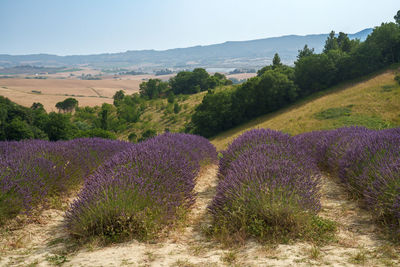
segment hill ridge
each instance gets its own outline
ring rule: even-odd
[[[267,65],[271,61],[274,54],[279,53],[284,63],[292,64],[296,58],[298,51],[306,44],[317,52],[321,51],[324,45],[325,40],[328,34],[311,34],[307,35],[287,35],[250,40],[238,41],[227,41],[223,43],[160,50],[149,49],[145,50],[128,50],[124,52],[92,54],[86,55],[71,55],[61,56],[45,53],[22,55],[16,55],[0,54],[0,66],[8,66],[26,64],[30,64],[44,66],[69,66],[85,64],[96,67],[101,67],[134,66],[140,68],[147,68],[144,66],[150,64],[150,69],[165,68],[179,68],[210,67],[261,67]],[[349,34],[350,39],[358,38],[364,40],[373,29],[368,28],[353,34]]]

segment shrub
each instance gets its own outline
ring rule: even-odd
[[[0,223],[1,223],[23,212],[30,214],[40,205],[45,207],[49,198],[62,196],[69,192],[82,182],[86,176],[105,160],[110,157],[115,153],[126,148],[126,143],[118,141],[111,141],[95,138],[90,139],[77,139],[70,141],[65,141],[51,142],[38,140],[34,140],[19,142],[0,142]]]
[[[246,132],[233,141],[230,145],[227,150],[223,151],[219,165],[219,172],[218,176],[221,180],[224,177],[230,165],[240,154],[249,150],[259,145],[264,144],[286,144],[289,140],[290,136],[274,130],[268,129],[254,129]]]
[[[203,161],[216,159],[216,150],[206,139],[191,135],[166,133],[133,146],[115,156],[107,163],[98,169],[86,182],[76,201],[72,205],[66,216],[67,220],[67,228],[73,237],[84,239],[94,236],[99,236],[106,241],[121,241],[128,238],[133,238],[141,240],[151,238],[162,228],[181,218],[189,207],[193,204],[195,196],[193,190],[195,183],[195,178]]]
[[[319,174],[314,160],[300,150],[296,142],[290,140],[289,136],[282,133],[270,130],[252,130],[237,138],[222,155],[220,166],[221,178],[218,183],[216,195],[209,209],[214,218],[211,229],[212,234],[226,241],[228,236],[255,237],[263,241],[269,240],[276,241],[285,241],[296,238],[304,238],[319,241],[331,237],[335,227],[331,222],[321,219],[316,215],[320,208],[319,179]]]
[[[331,119],[345,116],[349,116],[351,113],[351,109],[347,107],[340,107],[336,108],[330,108],[322,111],[315,114],[315,118],[319,120]]]
[[[394,81],[397,81],[400,86],[400,74],[397,74],[394,79],[396,80]]]
[[[350,127],[329,131],[322,131],[313,133],[309,133],[295,137],[300,144],[303,141],[304,148],[312,154],[325,169],[339,176],[342,181],[353,195],[365,201],[367,208],[373,211],[376,216],[377,220],[390,228],[392,233],[391,236],[400,241],[400,128],[382,130],[378,131],[360,127]]]

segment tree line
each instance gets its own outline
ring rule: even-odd
[[[299,52],[294,67],[283,65],[280,61],[279,55],[275,54],[272,65],[264,67],[257,72],[257,76],[238,86],[233,89],[223,90],[210,90],[196,109],[185,131],[209,137],[259,116],[279,109],[311,94],[320,91],[344,81],[356,78],[373,72],[400,61],[400,10],[395,17],[396,23],[383,23],[374,29],[364,42],[357,40],[350,40],[347,34],[340,32],[337,36],[333,30],[328,36],[322,53],[318,54],[306,45]]]
[[[140,122],[141,117],[148,105],[148,100],[159,98],[168,98],[167,113],[176,114],[180,112],[182,107],[176,100],[178,95],[195,93],[213,88],[220,85],[225,85],[230,83],[224,75],[217,73],[210,76],[204,69],[198,68],[191,71],[182,71],[175,77],[166,82],[156,79],[150,79],[140,84],[140,92],[130,95],[126,95],[123,90],[117,91],[113,97],[113,104],[104,103],[103,105],[94,107],[79,107],[76,98],[67,98],[63,101],[58,102],[55,106],[59,113],[53,112],[47,113],[41,103],[35,103],[29,108],[21,106],[4,97],[0,97],[0,140],[43,139],[55,141],[60,140],[65,140],[82,137],[99,137],[115,139],[117,134],[133,127],[135,123]],[[132,132],[127,138],[134,142],[141,141],[156,135],[157,133],[153,128],[140,129],[141,135],[136,134],[139,130]]]
[[[159,79],[150,79],[146,82],[140,83],[140,95],[145,98],[149,99],[153,99],[163,97],[167,97],[171,94],[194,94],[203,91],[216,88],[217,86],[233,84],[230,80],[226,79],[225,75],[218,73],[211,75],[203,68],[197,68],[192,71],[182,71],[168,81],[163,81]]]

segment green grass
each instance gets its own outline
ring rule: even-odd
[[[194,95],[182,95],[176,96],[175,100],[181,109],[176,114],[174,111],[174,104],[168,103],[167,99],[157,99],[146,101],[146,108],[144,112],[141,116],[141,120],[139,122],[135,123],[128,129],[122,132],[118,138],[128,140],[128,136],[133,133],[140,137],[146,130],[150,129],[154,130],[158,133],[162,133],[166,131],[175,132],[183,132],[185,126],[190,120],[196,106],[201,103],[204,96],[207,92],[202,92]]]
[[[273,200],[269,194],[265,194],[256,198],[249,195],[237,198],[223,211],[213,217],[212,225],[206,230],[206,234],[225,245],[230,246],[237,244],[243,244],[248,238],[254,238],[263,243],[288,243],[295,240],[305,240],[320,244],[328,243],[335,240],[335,235],[337,227],[335,222],[319,217],[316,213],[305,210],[294,201],[292,201],[288,198],[283,202],[279,199]],[[253,191],[246,193],[253,195]]]
[[[46,259],[50,264],[56,266],[60,266],[65,263],[69,261],[68,260],[65,255],[60,255],[54,254],[56,255],[47,256]]]
[[[319,112],[315,113],[315,118],[319,120],[333,119],[341,117],[350,116],[351,112],[351,107],[353,106],[348,106],[350,107],[345,107],[331,108],[323,110]]]

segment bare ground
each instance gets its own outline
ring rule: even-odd
[[[142,243],[135,241],[114,245],[102,248],[93,243],[83,248],[72,247],[62,227],[63,221],[63,212],[56,210],[48,210],[42,214],[39,220],[26,226],[1,233],[0,250],[0,266],[45,266],[58,265],[69,266],[308,266],[312,265],[323,266],[354,266],[358,265],[373,266],[400,266],[399,257],[400,248],[384,240],[379,229],[374,223],[373,215],[361,209],[357,203],[349,199],[345,190],[338,181],[327,175],[322,176],[322,207],[321,216],[336,221],[338,225],[337,242],[321,247],[305,242],[297,242],[292,244],[272,245],[263,245],[250,241],[244,245],[231,248],[225,248],[204,236],[202,228],[208,224],[210,220],[206,209],[215,193],[217,166],[213,165],[202,170],[198,177],[197,184],[195,189],[198,195],[197,200],[188,217],[186,224],[169,233],[167,237],[156,243]]]

